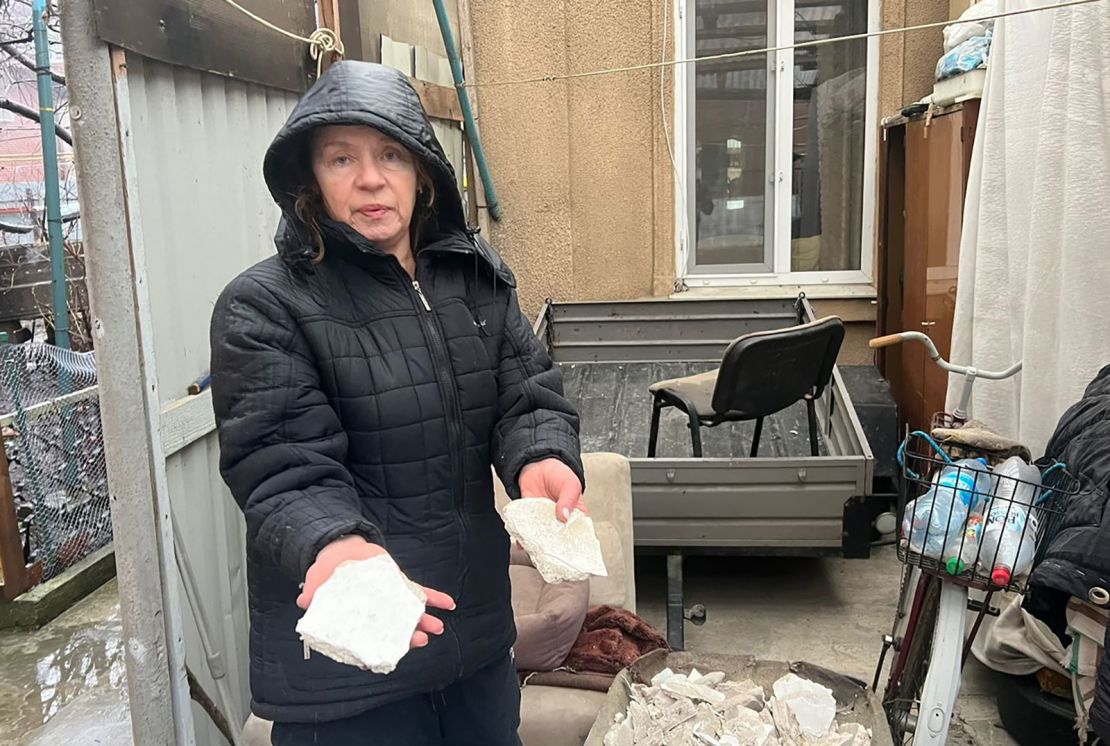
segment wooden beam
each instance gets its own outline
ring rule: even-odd
[[[472,83],[475,79],[476,63],[469,0],[457,0],[458,22],[459,26],[458,33],[461,49],[464,78]],[[477,206],[478,227],[487,240],[490,240],[490,217],[483,184],[480,178],[469,177],[468,182]],[[477,88],[470,88],[467,93],[472,113],[476,124],[479,120]],[[473,148],[468,148],[467,153],[468,163],[472,156]],[[469,132],[465,132],[468,142],[473,135]],[[468,166],[468,172],[472,173],[477,170]]]
[[[339,7],[339,0],[318,0],[317,5],[317,14],[319,27],[331,29],[335,34],[336,38],[342,40]],[[323,61],[321,70],[325,71],[340,58],[333,53],[327,55]]]
[[[46,415],[59,413],[64,407],[88,399],[98,397],[98,387],[94,385],[51,400],[45,401],[27,408],[23,411],[23,416],[28,423]],[[13,427],[15,423],[15,412],[0,414],[0,427]]]
[[[2,596],[4,600],[11,601],[31,588],[32,583],[29,570],[24,561],[22,539],[18,526],[18,519],[9,472],[8,461],[2,438],[0,440],[0,577],[3,581]]]
[[[161,411],[160,428],[164,454],[167,459],[174,454],[207,435],[216,429],[213,407],[211,389],[206,389],[199,394],[186,397],[175,401],[163,407]]]
[[[435,84],[409,77],[409,81],[417,92],[426,111],[431,118],[456,122],[463,122],[462,111],[456,91],[452,88]]]

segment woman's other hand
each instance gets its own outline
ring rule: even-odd
[[[570,467],[557,458],[550,458],[528,464],[522,469],[519,479],[520,494],[525,497],[546,497],[556,502],[556,515],[560,521],[566,522],[575,509],[586,512],[586,507],[582,500],[582,485],[579,478]]]
[[[316,591],[332,574],[339,565],[345,562],[366,560],[387,553],[385,549],[379,545],[371,543],[359,536],[348,536],[336,540],[326,546],[318,553],[315,561],[307,572],[301,593],[297,599],[297,605],[303,609],[307,609]],[[444,630],[444,623],[426,612],[420,620],[411,640],[411,648],[425,647],[429,642],[429,635],[441,635]],[[448,595],[436,590],[424,587],[428,607],[448,611],[455,610],[455,601]]]

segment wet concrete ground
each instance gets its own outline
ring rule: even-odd
[[[687,559],[686,604],[705,603],[709,615],[705,626],[686,625],[687,648],[724,653],[753,653],[766,658],[810,661],[870,682],[879,652],[881,635],[889,631],[896,601],[900,567],[891,549],[883,549],[871,560],[699,557]],[[0,632],[0,745],[44,746],[97,744],[130,745],[118,600],[114,580],[38,632]],[[950,746],[1014,746],[1014,742],[1000,726],[990,682],[992,674],[974,661],[967,669],[949,742]],[[638,557],[637,574],[639,613],[660,629],[664,629],[665,567],[662,557]]]
[[[116,582],[112,580],[38,631],[0,631],[0,742],[3,746],[59,744],[127,744],[131,742],[127,717],[125,673]]]

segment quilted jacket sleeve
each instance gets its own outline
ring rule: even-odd
[[[493,454],[495,468],[510,497],[519,498],[518,476],[527,463],[550,457],[558,458],[571,467],[584,483],[579,438],[579,420],[577,412],[564,396],[562,376],[533,332],[519,306],[516,290],[511,293],[501,345],[498,379],[500,418],[495,430]]]
[[[248,553],[282,569],[293,581],[300,582],[321,548],[342,535],[356,534],[382,544],[381,531],[363,516],[351,475],[345,465],[348,442],[337,415],[321,389],[317,369],[304,340],[290,315],[272,294],[254,279],[240,277],[225,290],[216,305],[211,327],[213,401],[221,451],[220,466],[224,478],[246,518]]]

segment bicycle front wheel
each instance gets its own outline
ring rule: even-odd
[[[967,589],[915,569],[908,574],[909,586],[903,596],[896,632],[898,652],[893,662],[884,696],[884,704],[894,743],[900,746],[944,746],[959,688],[967,597]]]
[[[913,741],[914,746],[943,746],[946,742],[961,681],[963,650],[965,642],[965,624],[967,616],[968,588],[952,583],[941,583],[936,620],[927,672],[918,704],[918,718]]]

